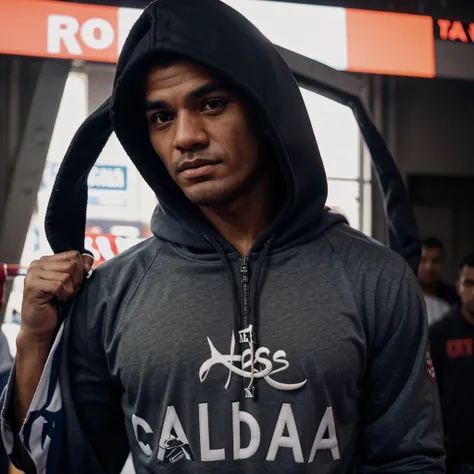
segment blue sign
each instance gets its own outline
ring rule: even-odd
[[[101,165],[95,165],[89,173],[88,182],[88,186],[90,190],[112,190],[123,191],[127,190],[127,167],[123,166]],[[52,178],[54,180],[59,169],[59,165],[55,164],[52,167]]]

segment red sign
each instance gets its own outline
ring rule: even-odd
[[[467,23],[459,21],[454,21],[443,19],[438,19],[436,23],[435,32],[435,37],[442,40],[447,41],[459,42],[466,43],[474,43],[474,23]]]
[[[86,234],[85,241],[85,249],[92,251],[94,258],[94,263],[93,268],[95,268],[106,261],[110,259],[119,253],[117,246],[117,236],[109,234]]]
[[[145,237],[126,237],[103,233],[86,232],[85,243],[85,248],[93,253],[94,259],[93,269],[122,252],[139,243],[144,240]]]

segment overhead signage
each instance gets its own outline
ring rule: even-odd
[[[42,0],[0,0],[0,53],[31,56],[74,59],[102,62],[115,63],[131,28],[140,14],[141,10],[109,6]]]
[[[127,167],[121,166],[95,165],[89,174],[88,181],[88,185],[89,189],[104,190],[127,190]]]
[[[453,21],[445,19],[439,19],[434,22],[434,30],[435,38],[444,41],[467,43],[474,43],[474,22],[469,22]]]
[[[274,43],[341,70],[372,73],[427,77],[435,76],[433,25],[431,17],[313,5],[304,5],[256,0],[224,0],[238,10],[264,32]],[[110,63],[116,63],[130,30],[143,10],[138,9],[47,0],[0,0],[0,54],[73,59]],[[291,33],[287,30],[291,25],[296,25]],[[326,39],[329,34],[331,39],[329,48]]]
[[[127,168],[124,166],[100,165],[94,165],[89,174],[88,181],[88,186],[89,190],[100,190],[123,191],[127,191]],[[59,165],[55,164],[51,168],[53,181],[54,180],[59,169]]]

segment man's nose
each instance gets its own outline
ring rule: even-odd
[[[196,114],[187,111],[182,113],[176,118],[174,143],[173,144],[176,149],[182,152],[193,150],[193,149],[205,147],[209,144],[209,138],[203,126],[202,118],[197,114]]]

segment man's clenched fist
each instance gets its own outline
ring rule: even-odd
[[[84,277],[92,267],[93,259],[88,255],[82,255],[74,250],[63,253],[44,257],[32,263],[25,279],[21,318],[21,337],[34,340],[43,341],[51,340],[57,327],[58,315],[56,305],[58,301],[63,302],[73,297],[79,289]]]

